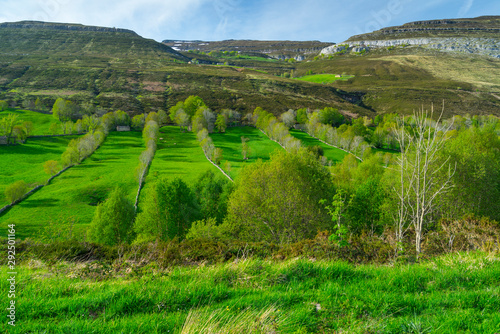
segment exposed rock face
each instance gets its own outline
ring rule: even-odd
[[[35,21],[23,21],[19,22],[5,23],[0,23],[0,28],[13,28],[36,29],[49,29],[77,31],[85,31],[108,32],[115,32],[128,33],[132,34],[137,35],[134,31],[126,29],[114,28],[101,27],[93,26],[87,26],[76,24],[71,24],[51,23]]]
[[[484,55],[497,58],[500,58],[500,39],[488,38],[468,38],[452,37],[450,38],[411,38],[401,39],[379,40],[365,40],[344,42],[351,48],[353,52],[361,52],[360,50],[367,47],[374,48],[385,48],[395,46],[418,46],[448,52],[454,52]],[[338,46],[333,45],[322,50],[321,53],[327,55],[337,53]]]

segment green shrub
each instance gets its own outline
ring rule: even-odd
[[[8,186],[5,190],[5,195],[6,199],[10,202],[13,203],[19,200],[24,196],[27,191],[27,187],[26,183],[22,180],[20,180]]]

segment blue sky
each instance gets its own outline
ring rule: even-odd
[[[286,40],[318,40],[326,42],[341,42],[353,35],[368,32],[388,26],[398,25],[412,21],[447,18],[474,17],[485,15],[500,15],[500,1],[494,0],[373,0],[369,1],[351,0],[165,0],[0,0],[0,22],[8,22],[24,20],[32,20],[75,23],[132,29],[142,36],[160,41],[165,39],[206,40],[241,39]]]

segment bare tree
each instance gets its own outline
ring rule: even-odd
[[[430,222],[432,213],[436,210],[435,200],[453,186],[451,180],[455,170],[449,163],[447,158],[443,163],[438,162],[438,152],[442,149],[447,137],[443,134],[450,130],[452,124],[444,125],[440,123],[443,112],[435,123],[426,116],[433,117],[433,108],[430,115],[423,109],[415,113],[411,123],[412,128],[411,135],[405,128],[405,119],[401,120],[394,131],[395,137],[401,148],[401,154],[397,160],[398,170],[400,174],[399,189],[395,189],[399,203],[399,209],[396,220],[396,239],[401,242],[410,223],[415,231],[415,242],[417,257],[421,252],[421,246],[424,226]],[[447,174],[443,177],[444,168],[448,168]]]

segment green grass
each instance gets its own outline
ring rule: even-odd
[[[145,195],[154,182],[160,178],[165,177],[171,179],[176,178],[180,178],[189,185],[192,186],[201,174],[209,170],[221,175],[220,171],[207,160],[196,138],[196,135],[191,132],[181,132],[178,126],[165,126],[160,129],[160,137],[158,141],[157,150],[151,164],[144,188],[141,192],[139,207],[141,201],[145,200]]]
[[[23,238],[29,237],[39,239],[44,233],[52,235],[64,231],[82,234],[90,222],[97,204],[105,199],[110,191],[117,185],[122,186],[129,195],[130,200],[134,200],[138,185],[135,176],[135,169],[139,162],[139,154],[144,148],[140,132],[112,132],[100,148],[90,157],[81,164],[71,168],[52,181],[50,185],[46,186],[10,210],[0,217],[0,224],[3,229],[8,222],[16,223],[18,227],[18,237]]]
[[[295,130],[290,130],[290,134],[301,141],[305,146],[320,146],[323,148],[324,154],[328,159],[335,163],[341,162],[348,153],[344,151],[334,147],[327,145],[303,131]]]
[[[253,163],[258,159],[267,160],[274,151],[282,149],[280,145],[272,141],[264,134],[259,130],[253,127],[230,127],[232,128],[227,128],[225,133],[213,133],[210,135],[216,147],[223,149],[223,163],[227,160],[231,165],[230,175],[233,179],[237,178],[241,170],[245,165]],[[249,152],[247,160],[243,160],[241,139],[242,135],[248,139]]]
[[[338,80],[346,81],[355,76],[351,75],[346,75],[326,74],[316,74],[312,75],[306,75],[295,79],[300,80],[316,83],[321,83],[326,84],[331,83]]]
[[[22,145],[14,145],[10,146],[0,145],[0,207],[8,204],[4,197],[5,188],[16,181],[22,180],[29,184],[36,184],[43,183],[50,177],[44,171],[43,166],[44,162],[50,160],[60,160],[61,155],[65,150],[70,140],[75,137],[56,137],[32,138]]]
[[[10,109],[0,112],[0,119],[10,114],[14,114],[18,115],[18,120],[22,122],[25,121],[31,121],[33,124],[33,133],[30,135],[49,135],[51,134],[49,130],[50,126],[54,123],[58,124],[58,130],[61,131],[60,125],[60,121],[55,118],[51,115],[27,110]]]
[[[386,266],[362,265],[357,266],[337,261],[298,259],[283,261],[247,259],[211,266],[191,266],[162,269],[154,265],[143,267],[130,262],[111,267],[88,263],[47,265],[39,261],[17,267],[16,326],[17,332],[84,333],[211,333],[240,333],[248,333],[257,328],[253,333],[495,333],[500,329],[500,288],[498,282],[500,263],[498,256],[476,253],[447,255],[422,264]],[[7,267],[0,276],[0,290],[9,291]],[[2,333],[8,329],[7,320],[0,323]],[[190,331],[181,330],[189,326]]]

